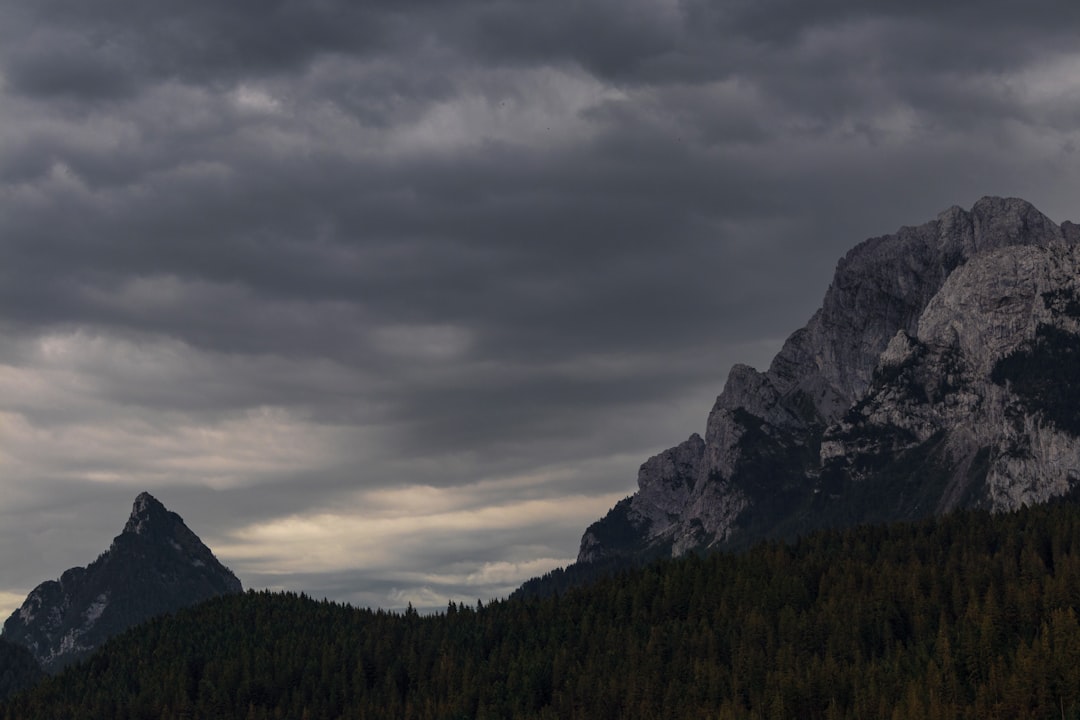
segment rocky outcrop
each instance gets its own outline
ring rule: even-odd
[[[919,319],[916,337],[898,333],[880,359],[877,380],[856,408],[826,432],[821,451],[825,469],[863,480],[871,457],[880,462],[939,437],[948,473],[933,510],[940,513],[974,502],[998,511],[1045,501],[1068,492],[1080,477],[1080,409],[1076,389],[1080,382],[1080,287],[1080,249],[1076,244],[1003,248],[979,256],[952,274]],[[884,445],[873,439],[887,436],[906,438],[901,444]]]
[[[242,592],[241,583],[184,523],[180,516],[168,510],[148,493],[142,493],[136,499],[130,516],[121,534],[114,539],[109,549],[86,568],[78,567],[64,572],[58,580],[44,582],[32,591],[22,605],[4,623],[3,638],[26,648],[46,671],[53,672],[86,655],[111,636],[152,617],[223,594]]]
[[[1019,199],[983,198],[969,212],[953,206],[931,222],[861,243],[841,259],[822,305],[805,327],[791,335],[766,372],[735,365],[709,416],[704,439],[697,437],[644,463],[639,474],[639,491],[586,531],[578,558],[583,562],[648,552],[678,555],[695,548],[738,545],[768,536],[786,536],[824,525],[914,517],[972,504],[1005,510],[1069,492],[1079,475],[1076,406],[1063,401],[1080,382],[1074,345],[1077,337],[1080,228],[1068,222],[1060,227]],[[1046,372],[1057,373],[1054,389],[1045,387]]]

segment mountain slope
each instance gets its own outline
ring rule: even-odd
[[[242,592],[241,583],[212,553],[175,513],[169,511],[148,493],[142,493],[136,499],[130,516],[121,534],[114,539],[109,549],[88,566],[69,569],[58,580],[44,582],[32,591],[23,604],[4,623],[4,639],[27,648],[46,671],[52,672],[87,654],[111,636],[151,617],[224,594]]]
[[[697,435],[647,461],[639,471],[638,490],[585,532],[577,561],[586,563],[682,553],[706,547],[740,547],[762,537],[789,537],[815,527],[918,517],[969,505],[1005,510],[1068,493],[1080,476],[1080,439],[1075,399],[1080,378],[1076,349],[1080,315],[1080,227],[1068,222],[1059,227],[1022,199],[982,198],[969,212],[954,206],[927,224],[863,242],[841,260],[819,311],[787,341],[766,372],[735,365],[708,418],[704,439]],[[1061,381],[1049,388],[1046,372]]]

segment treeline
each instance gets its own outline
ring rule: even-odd
[[[896,718],[1080,718],[1080,506],[1069,503],[998,515],[970,511],[918,523],[817,533],[794,544],[769,543],[739,555],[720,554],[652,564],[561,595],[464,606],[452,604],[436,617],[360,610],[291,594],[252,593],[222,598],[153,622],[112,640],[92,659],[18,696],[0,709],[4,720],[52,718],[409,718],[441,720],[460,718]]]

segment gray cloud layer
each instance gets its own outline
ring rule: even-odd
[[[0,7],[0,497],[0,605],[73,564],[86,564],[120,528],[134,494],[145,487],[184,515],[248,584],[294,587],[382,606],[498,594],[574,555],[581,529],[632,487],[636,466],[647,457],[699,429],[731,362],[763,363],[818,304],[836,259],[852,244],[986,194],[1023,195],[1058,221],[1074,217],[1080,65],[1074,31],[1080,10],[1065,2],[1008,3],[702,2],[333,2],[15,2]]]

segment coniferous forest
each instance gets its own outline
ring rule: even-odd
[[[587,587],[545,598],[521,597],[476,606],[449,604],[445,612],[430,616],[355,609],[294,594],[254,593],[224,597],[149,623],[111,640],[97,655],[13,699],[0,709],[0,718],[421,718],[434,720],[467,718],[1080,718],[1080,505],[1061,503],[997,515],[971,511],[916,523],[819,532],[792,544],[769,543],[740,554],[693,556],[616,574]]]
[[[40,668],[32,655],[26,648],[7,641],[0,636],[0,701],[5,698],[23,689],[34,685],[44,677],[44,673]]]

